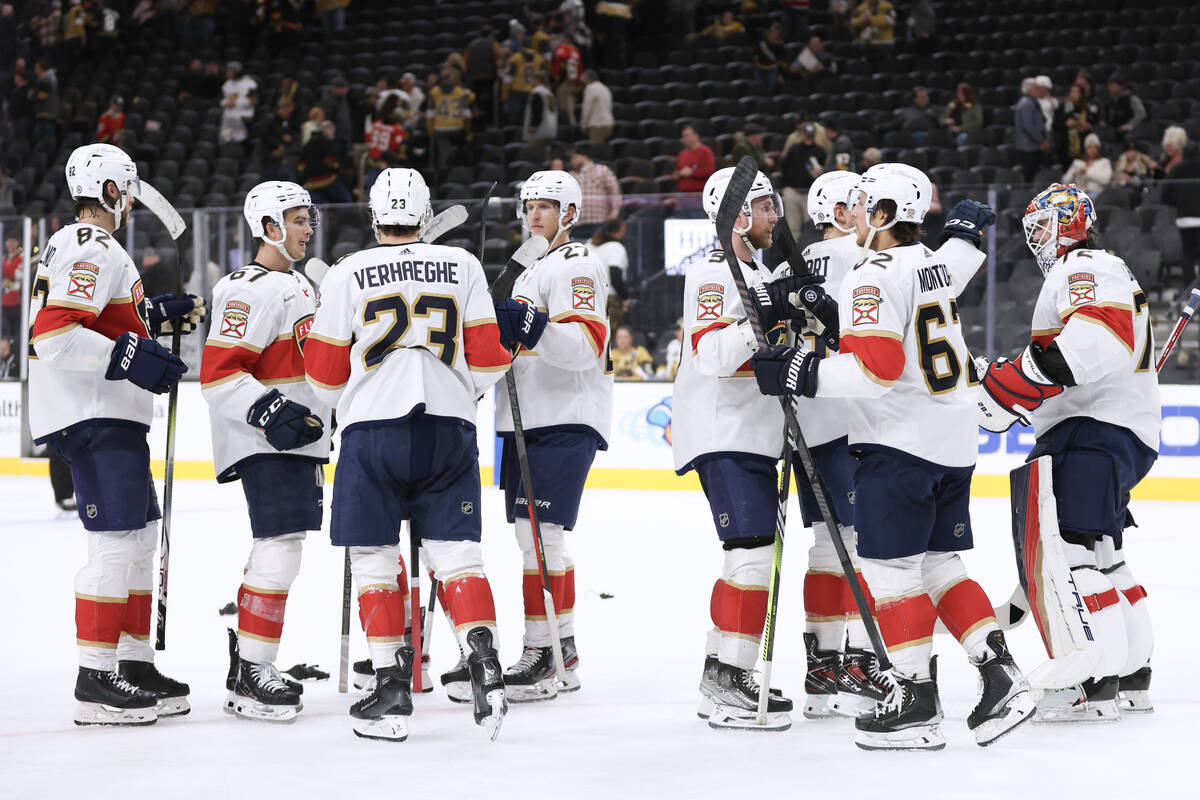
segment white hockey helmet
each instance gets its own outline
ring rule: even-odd
[[[75,148],[65,166],[65,174],[69,192],[73,199],[88,198],[96,199],[102,207],[116,215],[119,221],[132,198],[136,198],[140,192],[140,183],[136,165],[129,155],[117,147],[107,144],[91,144]],[[113,181],[120,194],[115,206],[110,205],[102,190],[106,181]]]
[[[432,217],[431,196],[424,179],[418,171],[408,168],[390,168],[382,171],[370,189],[369,202],[373,225],[376,229],[381,225],[415,226],[422,232]]]
[[[894,218],[878,230],[888,229],[898,222],[921,223],[930,207],[933,187],[927,176],[921,171],[909,165],[896,163],[883,163],[869,168],[860,178],[851,195],[852,204],[856,204],[860,197],[864,200],[867,214],[873,214],[880,200],[888,199],[895,202],[897,209]]]
[[[735,167],[727,167],[715,172],[707,179],[702,194],[703,209],[712,221],[716,222],[717,214],[729,182],[735,171]],[[753,201],[763,197],[772,197],[776,208],[776,215],[783,219],[782,203],[775,191],[769,178],[759,170],[755,177],[742,208],[742,212],[749,220],[751,216],[751,208]]]
[[[814,180],[808,192],[807,205],[808,214],[816,226],[831,224],[843,233],[849,233],[852,229],[844,228],[836,222],[835,208],[839,203],[850,209],[850,195],[861,177],[856,173],[838,170],[823,173]]]
[[[314,229],[317,227],[319,218],[318,210],[313,204],[309,193],[296,183],[284,181],[267,181],[257,185],[248,193],[244,202],[243,213],[253,236],[273,245],[287,260],[293,260],[284,245],[288,236],[284,223],[284,215],[286,211],[300,207],[308,208],[309,215],[309,226]],[[264,218],[270,219],[283,234],[279,240],[270,239],[265,233]]]
[[[527,201],[536,199],[551,200],[559,203],[559,232],[566,230],[577,223],[582,212],[582,194],[578,181],[570,173],[560,170],[544,170],[533,173],[522,185],[520,193],[520,201],[516,209],[517,219],[525,221],[525,205]],[[573,205],[576,212],[569,223],[565,219],[568,208]]]

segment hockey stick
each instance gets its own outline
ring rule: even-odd
[[[486,239],[487,219],[487,211],[494,191],[498,183],[494,181],[488,189],[482,202],[480,225],[478,253],[478,258],[482,264],[484,259],[484,255]],[[507,293],[504,297],[508,297]]]
[[[410,598],[410,645],[414,648],[412,679],[412,690],[417,693],[422,693],[422,632],[419,568],[419,553],[421,538],[414,529],[410,520],[409,528],[410,532],[410,553],[409,576]]]
[[[557,681],[565,683],[566,674],[557,615],[550,587],[549,573],[545,557],[543,541],[536,511],[536,501],[521,414],[514,369],[510,368],[505,377],[513,424],[513,436],[525,492],[527,511],[531,526],[542,587],[547,621],[551,636],[551,646]],[[549,244],[544,237],[534,236],[521,245],[509,260],[491,290],[493,301],[508,298],[517,277],[548,250]]]
[[[1181,314],[1165,344],[1156,364],[1155,371],[1159,372],[1175,347],[1183,331],[1194,313],[1200,305],[1200,288],[1193,288],[1186,304]]]
[[[155,650],[165,651],[169,566],[170,530],[173,501],[175,436],[178,406],[178,383],[171,387],[168,398],[168,404],[162,521],[160,542],[159,590],[157,609]],[[183,297],[184,244],[182,239],[187,230],[186,224],[176,209],[149,182],[141,181],[138,200],[163,223],[175,244],[177,252],[177,268],[176,297]],[[180,352],[182,324],[173,325],[171,352],[177,357]]]
[[[773,235],[778,237],[781,246],[787,253],[786,260],[791,269],[793,275],[801,276],[812,275],[811,271],[802,257],[802,252],[796,243],[785,220],[781,218],[773,230]],[[815,286],[803,286],[800,291],[793,293],[789,299],[794,305],[798,302],[806,307],[817,300],[820,293]],[[823,330],[819,335],[828,350],[838,351],[838,331]]]
[[[348,546],[344,550],[344,564],[342,610],[338,693],[346,693],[348,689],[349,660],[350,644],[350,627],[352,580],[351,560]]]
[[[848,553],[826,489],[818,473],[795,416],[793,405],[787,398],[780,398],[781,404],[792,442],[799,456],[821,512],[829,528],[834,546],[869,638],[882,670],[889,670],[892,665]],[[753,157],[743,157],[730,180],[719,208],[716,223],[719,244],[729,266],[742,303],[759,349],[764,351],[768,347],[761,323],[737,258],[732,249],[732,237],[735,225],[758,170]],[[763,683],[764,690],[769,690],[768,684]],[[782,533],[777,530],[777,540]]]

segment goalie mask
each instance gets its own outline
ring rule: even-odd
[[[286,250],[287,232],[284,218],[287,211],[302,207],[308,210],[310,227],[315,230],[318,226],[319,216],[318,210],[312,203],[309,193],[297,184],[285,181],[268,181],[257,185],[248,193],[244,203],[243,213],[253,236],[272,245],[289,261],[296,261]],[[283,235],[277,241],[267,236],[263,219],[271,220]]]
[[[763,197],[770,197],[775,215],[779,220],[783,220],[783,208],[781,199],[775,191],[769,178],[759,170],[756,175],[741,210],[742,215],[748,220],[744,228],[734,224],[734,232],[743,235],[751,228],[754,201]],[[702,193],[703,210],[715,224],[721,203],[734,172],[734,166],[715,171],[707,180]]]
[[[1022,221],[1026,244],[1034,255],[1043,274],[1048,273],[1058,259],[1065,255],[1073,246],[1086,240],[1096,221],[1094,206],[1087,194],[1073,184],[1064,185],[1055,183],[1040,193],[1026,207]]]
[[[116,216],[118,224],[122,222],[123,212],[129,208],[132,200],[138,196],[141,186],[135,163],[124,151],[110,144],[91,144],[74,149],[65,166],[65,175],[70,195],[75,201],[83,198],[96,199],[103,208]],[[117,186],[119,195],[115,205],[111,205],[102,188],[110,180]]]
[[[853,227],[845,228],[837,223],[835,209],[840,204],[850,207],[850,195],[861,177],[856,173],[845,171],[833,171],[823,173],[815,179],[809,190],[807,211],[815,226],[830,224],[843,233],[853,233]]]

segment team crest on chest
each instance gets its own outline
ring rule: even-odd
[[[223,313],[220,334],[226,336],[243,340],[247,330],[250,306],[243,302],[235,300],[229,300],[226,305]]]
[[[67,295],[88,300],[93,300],[95,296],[95,291],[99,266],[86,262],[81,262],[73,265],[69,277]]]
[[[594,311],[596,307],[595,300],[595,288],[592,279],[585,277],[578,277],[571,280],[572,290],[573,308],[590,310]]]
[[[698,320],[717,320],[723,315],[723,305],[724,285],[717,283],[711,283],[699,286],[697,311],[696,315]]]
[[[313,324],[314,316],[310,314],[302,318],[293,325],[293,338],[302,357],[307,336]]]
[[[1074,306],[1096,302],[1096,282],[1093,273],[1074,273],[1068,277],[1068,287],[1070,304]]]
[[[878,324],[879,320],[880,290],[873,286],[861,286],[854,288],[852,296],[852,325]]]

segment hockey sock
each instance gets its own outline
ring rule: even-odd
[[[350,547],[352,571],[358,591],[360,620],[367,639],[370,658],[375,665],[390,665],[395,663],[395,654],[404,643],[405,623],[405,612],[401,593],[396,582],[396,567],[399,545]]]
[[[277,655],[284,622],[285,609],[289,590],[300,568],[302,543],[306,534],[297,533],[254,540],[245,570],[244,579],[238,595],[238,632],[240,657],[252,663],[273,663]]]
[[[847,579],[843,578],[842,584],[844,590],[842,599],[844,612],[846,616],[846,630],[847,646],[858,649],[870,649],[870,640]],[[863,591],[869,611],[875,615],[875,601],[869,586],[860,569],[856,569],[855,574]]]
[[[478,542],[425,540],[424,548],[428,562],[441,586],[441,597],[464,652],[472,652],[465,638],[472,629],[482,626],[490,629],[494,645],[498,640],[495,606],[490,584],[484,572],[481,550]]]
[[[75,577],[77,642],[80,653],[80,666],[107,671],[115,669],[117,657],[117,648],[123,626],[128,593],[129,569],[136,557],[138,549],[138,531],[97,532],[88,531],[88,561]]]
[[[752,669],[757,658],[758,646],[766,618],[769,573],[773,550],[770,546],[751,548],[737,548],[726,551],[722,577],[714,584],[710,605],[710,612],[714,625],[720,632],[718,655],[720,662],[745,669]]]
[[[905,675],[919,680],[930,677],[929,663],[932,650],[932,640],[937,612],[929,596],[924,592],[921,569],[924,554],[892,559],[862,559],[862,568],[876,595],[876,609],[880,632],[888,650],[889,656],[897,670]]]
[[[958,553],[930,552],[926,557],[923,567],[924,585],[948,631],[956,637],[970,658],[977,662],[987,659],[991,652],[986,643],[987,635],[998,628],[991,603],[978,583],[968,577]]]
[[[718,653],[721,636],[720,630],[714,626],[706,633],[705,648],[705,655],[716,657]]]
[[[122,633],[118,646],[118,660],[153,661],[154,651],[150,641],[153,590],[154,560],[157,544],[158,522],[152,522],[134,534],[137,538],[137,552],[128,569],[128,596],[122,623]]]
[[[1124,597],[1129,605],[1121,604],[1124,613],[1129,652],[1127,660],[1118,674],[1122,676],[1131,674],[1147,664],[1152,654],[1154,644],[1152,627],[1146,599],[1146,590],[1139,584],[1125,561],[1123,549],[1115,549],[1112,537],[1103,537],[1098,547],[1097,555],[1101,572],[1109,578],[1113,585]]]
[[[528,519],[518,518],[515,522],[516,535],[522,554],[523,576],[523,592],[525,615],[525,633],[523,642],[526,646],[543,647],[551,645],[551,638],[544,600],[541,577],[531,524]],[[540,528],[551,593],[559,626],[560,636],[573,635],[574,575],[573,563],[566,552],[564,530],[560,524],[541,522]]]
[[[822,650],[836,650],[840,648],[845,624],[845,617],[843,605],[844,576],[810,570],[805,575],[803,587],[804,605],[806,617],[806,631],[815,635],[817,639],[817,647]]]

